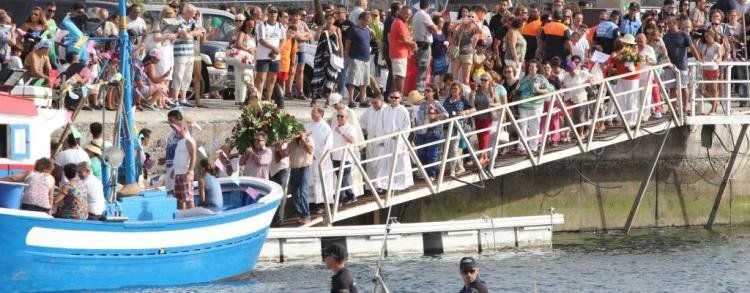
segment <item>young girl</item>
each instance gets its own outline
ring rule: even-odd
[[[721,62],[724,52],[724,48],[717,41],[717,37],[715,31],[707,30],[704,34],[704,39],[700,46],[701,54],[705,63]],[[710,81],[719,79],[719,66],[716,64],[712,64],[708,65],[704,65],[702,68],[703,79]],[[708,83],[703,86],[702,94],[704,98],[716,98],[718,95],[718,83]],[[712,100],[710,113],[716,113],[718,104],[716,100]]]
[[[223,200],[221,186],[215,176],[216,171],[207,159],[202,159],[199,163],[200,169],[199,180],[198,180],[201,203],[200,205],[216,213],[221,212],[223,205]]]

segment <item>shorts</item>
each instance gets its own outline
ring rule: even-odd
[[[174,61],[173,78],[171,88],[177,90],[184,92],[188,90],[192,81],[193,75],[193,71],[194,57],[190,56],[186,57],[176,57]]]
[[[473,64],[473,59],[474,55],[472,54],[463,54],[459,55],[459,60],[461,64]]]
[[[703,74],[703,78],[709,80],[716,80],[719,78],[720,72],[718,69],[711,70],[707,69],[703,69],[702,72]]]
[[[365,86],[369,85],[369,80],[370,66],[368,61],[363,61],[355,59],[350,59],[347,76],[348,76],[347,85],[360,86]]]
[[[280,82],[286,81],[289,80],[289,73],[287,72],[278,72],[276,76],[277,77],[276,80]]]
[[[666,89],[675,89],[677,86],[677,82],[675,74],[675,70],[669,68],[665,68],[662,74],[662,80]],[[682,86],[682,88],[687,88],[689,85],[689,70],[679,70]]]
[[[280,70],[280,62],[277,60],[257,60],[256,65],[256,72],[269,72],[278,73]]]
[[[175,181],[174,186],[174,195],[178,202],[194,202],[193,174],[182,174],[180,175],[175,175],[174,178]]]
[[[407,66],[407,58],[395,58],[391,59],[391,70],[393,75],[396,76],[400,77],[404,77],[406,76]]]
[[[300,52],[302,51],[298,52],[297,53],[297,60],[296,64],[304,64],[304,52]]]

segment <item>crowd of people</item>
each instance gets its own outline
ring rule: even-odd
[[[245,104],[249,99],[270,100],[283,107],[283,99],[309,99],[313,107],[305,131],[286,143],[268,146],[262,133],[255,137],[253,146],[233,156],[226,147],[219,154],[222,167],[197,160],[195,140],[190,137],[190,126],[176,109],[168,113],[173,132],[167,141],[165,184],[178,199],[180,208],[193,208],[193,170],[200,170],[201,196],[218,210],[215,177],[232,175],[232,170],[242,170],[242,174],[287,183],[301,223],[308,223],[311,214],[323,212],[324,203],[333,203],[334,172],[342,177],[340,204],[353,204],[366,188],[374,192],[403,190],[414,184],[411,158],[406,144],[418,145],[417,155],[424,166],[436,162],[444,150],[451,158],[462,154],[471,143],[476,150],[490,148],[490,127],[500,119],[491,113],[471,114],[514,101],[512,113],[519,122],[520,134],[508,129],[510,136],[531,138],[510,152],[521,154],[538,151],[541,131],[548,130],[550,146],[570,141],[573,133],[564,129],[563,105],[569,109],[574,124],[582,125],[594,114],[590,102],[594,91],[579,86],[599,79],[620,75],[612,89],[623,115],[590,128],[581,125],[574,129],[580,135],[603,131],[610,127],[634,126],[638,119],[659,119],[668,107],[656,85],[659,81],[636,71],[667,62],[675,66],[658,73],[673,98],[682,90],[682,109],[689,112],[688,87],[691,81],[688,60],[705,61],[696,74],[704,80],[747,77],[746,69],[738,66],[728,73],[713,62],[746,60],[744,16],[749,6],[743,1],[721,1],[709,8],[704,0],[694,2],[665,0],[661,10],[642,10],[638,3],[629,3],[626,11],[602,11],[597,24],[586,26],[582,6],[557,0],[542,6],[511,5],[508,0],[500,0],[491,17],[484,5],[462,6],[455,12],[435,12],[429,1],[421,0],[417,10],[394,1],[387,12],[369,8],[366,0],[356,0],[354,8],[324,4],[319,15],[308,15],[304,9],[279,10],[275,7],[222,7],[234,14],[238,28],[226,57],[235,65],[236,103]],[[169,108],[176,104],[189,104],[184,98],[191,82],[196,39],[205,33],[196,20],[197,10],[192,4],[170,1],[162,11],[162,21],[152,27],[154,41],[162,43],[157,49],[139,45],[133,54],[142,70],[135,70],[136,87],[149,88],[141,96],[139,107]],[[46,78],[51,67],[63,68],[70,80],[90,89],[88,96],[95,95],[96,85],[85,78],[98,75],[100,59],[92,58],[81,66],[80,55],[66,53],[69,64],[58,64],[55,51],[65,46],[38,40],[31,46],[28,35],[36,36],[55,25],[51,18],[55,11],[52,1],[45,9],[35,8],[26,24],[17,30],[0,30],[0,54],[11,67],[22,57],[31,74]],[[395,154],[395,160],[378,159],[364,165],[371,184],[366,183],[361,172],[351,172],[351,157],[360,153],[335,152],[325,157],[328,150],[451,118],[473,115],[457,121],[458,127],[476,131],[476,140],[454,139],[445,151],[436,141],[458,134],[440,126],[421,128],[414,137],[394,139],[366,145],[359,149],[364,157],[371,159]],[[698,91],[707,98],[732,90],[747,95],[747,87],[704,84]],[[141,7],[130,6],[128,28],[136,34],[149,30],[140,21]],[[314,55],[312,87],[309,98],[303,89],[305,55]],[[64,161],[63,172],[69,163],[71,176],[60,177],[65,184],[78,184],[73,170],[81,161]],[[447,170],[451,176],[465,171],[463,160],[453,160]],[[570,88],[559,101],[538,96]],[[599,114],[614,117],[615,103],[609,100]],[[427,166],[425,180],[437,180],[437,166]],[[44,182],[44,166],[26,179]],[[488,152],[479,152],[479,168],[491,162]],[[4,29],[12,27],[9,15],[0,13]],[[655,104],[641,116],[636,112],[640,104]],[[113,35],[116,26],[100,26],[103,35]],[[96,98],[87,100],[91,109],[102,106]],[[69,16],[74,21],[80,12],[78,5]],[[107,109],[116,106],[110,98],[103,101]],[[34,204],[44,209],[50,206],[35,199]],[[109,17],[105,10],[99,14],[105,22]],[[709,112],[718,111],[714,101]],[[92,150],[84,159],[97,156]],[[395,170],[393,182],[386,180]],[[27,33],[12,38],[19,30]],[[75,150],[74,140],[67,146]]]

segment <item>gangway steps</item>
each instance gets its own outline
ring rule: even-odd
[[[497,177],[535,166],[527,156],[510,152],[499,155],[492,170],[492,176]],[[375,198],[369,191],[365,191],[365,195],[358,197],[355,204],[339,206],[335,221],[351,218],[368,213],[379,210],[380,208]],[[397,205],[431,195],[430,190],[426,181],[415,177],[415,183],[411,187],[393,194],[389,201],[388,205]],[[592,142],[589,146],[588,151],[602,148],[631,140],[625,130],[621,127],[608,128],[604,133],[595,134]],[[574,156],[583,153],[574,141],[562,143],[555,147],[548,147],[538,165]],[[456,174],[456,180],[450,180],[446,171],[443,191],[457,188],[481,181],[476,168],[468,167],[464,173]],[[643,123],[637,137],[660,133],[668,128],[675,127],[674,123],[670,123],[670,117],[666,116],[659,119],[653,119]],[[311,221],[303,226],[313,226],[325,223],[325,213],[313,214]],[[296,218],[286,219],[281,227],[291,227],[300,226],[296,222]]]

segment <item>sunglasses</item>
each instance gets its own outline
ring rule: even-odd
[[[337,115],[338,118],[343,118],[347,116],[344,115]]]
[[[389,98],[393,99],[400,99],[400,97],[396,96],[393,96]]]
[[[48,9],[47,11],[51,13],[55,13],[56,11],[56,9]]]
[[[460,272],[465,275],[476,273],[475,272],[477,271],[474,269],[470,269],[472,270],[464,270]]]

